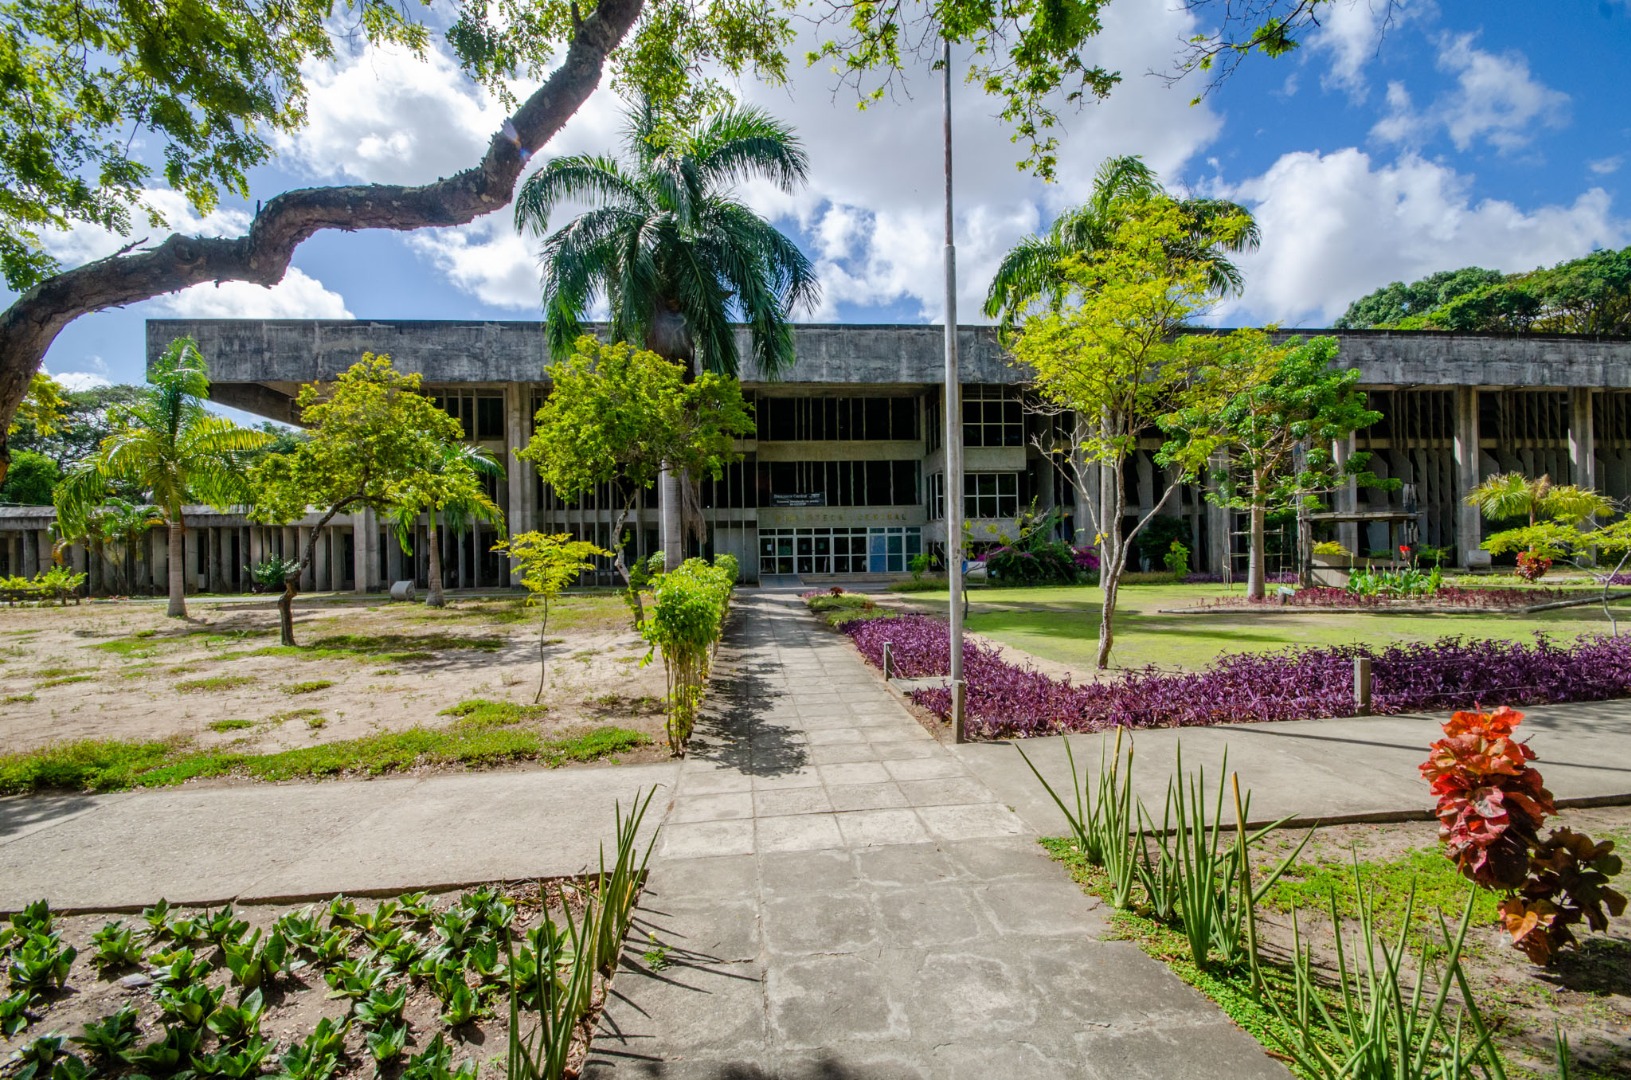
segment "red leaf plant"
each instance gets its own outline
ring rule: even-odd
[[[1578,943],[1570,927],[1584,920],[1591,931],[1604,931],[1609,915],[1618,916],[1626,909],[1626,898],[1608,885],[1622,867],[1610,841],[1598,842],[1566,828],[1556,829],[1543,841],[1539,832],[1546,818],[1556,813],[1551,792],[1544,787],[1540,773],[1529,765],[1536,754],[1512,735],[1524,715],[1506,706],[1490,712],[1458,711],[1442,726],[1446,737],[1431,744],[1429,759],[1419,767],[1438,800],[1439,833],[1448,857],[1476,884],[1506,894],[1497,910],[1515,945],[1537,964],[1548,964],[1559,949]]]

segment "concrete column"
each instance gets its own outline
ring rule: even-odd
[[[255,526],[251,526],[247,528],[248,538],[248,566],[252,569],[265,559],[265,550],[262,528]]]
[[[168,595],[168,530],[166,526],[160,525],[148,531],[150,556],[149,563],[149,582],[156,595]]]
[[[312,531],[309,527],[301,526],[296,529],[296,550],[292,557],[298,559],[303,558],[307,546],[310,540]],[[316,587],[316,576],[314,568],[316,556],[314,551],[313,565],[307,565],[301,576],[299,586],[302,591],[313,591]]]
[[[330,591],[333,587],[329,573],[329,561],[332,530],[326,528],[318,538],[314,550],[312,571],[315,591]]]
[[[38,534],[36,530],[28,529],[22,535],[22,546],[21,553],[22,575],[26,578],[36,577],[41,571]]]
[[[1161,516],[1177,518],[1183,518],[1183,490],[1173,492],[1172,496],[1162,508]],[[1167,487],[1177,479],[1178,471],[1176,467],[1169,467],[1160,471],[1160,489],[1152,489],[1152,499],[1159,499]]]
[[[371,510],[364,509],[353,514],[354,542],[354,591],[365,594],[378,576],[376,568],[379,550],[379,540],[375,515]]]
[[[1357,481],[1350,477],[1343,481],[1333,494],[1334,509],[1341,513],[1353,513],[1358,511]],[[1356,451],[1357,437],[1351,433],[1344,438],[1336,440],[1333,445],[1333,457],[1339,469],[1346,466]],[[1359,527],[1357,522],[1342,522],[1337,525],[1337,542],[1349,551],[1359,553]]]
[[[1210,544],[1205,563],[1207,572],[1221,576],[1226,574],[1229,566],[1232,539],[1230,533],[1231,511],[1208,499],[1205,510]],[[1212,473],[1226,472],[1229,466],[1228,453],[1221,452],[1214,455],[1208,465]],[[1207,491],[1215,493],[1221,489],[1215,477],[1209,476],[1207,480]]]
[[[199,574],[198,570],[200,537],[197,529],[190,525],[183,534],[184,567],[183,578],[185,591],[189,593],[196,592],[199,587]]]
[[[404,578],[403,552],[400,544],[395,537],[388,532],[386,542],[387,586]]]
[[[530,396],[529,386],[521,383],[508,383],[505,388],[506,422],[505,450],[502,464],[506,470],[507,484],[507,505],[504,510],[512,532],[525,531],[530,528],[527,510],[527,496],[530,489],[525,463],[515,457],[515,451],[527,444],[527,412]],[[511,586],[520,586],[520,564],[509,559],[508,581]]]
[[[1472,565],[1475,559],[1479,565],[1487,565],[1487,556],[1480,551],[1481,515],[1477,508],[1465,504],[1465,496],[1480,483],[1479,456],[1478,388],[1460,386],[1455,388],[1454,417],[1454,454],[1456,466],[1456,486],[1457,514],[1456,543],[1459,564],[1464,568]]]
[[[1570,391],[1570,413],[1569,446],[1571,483],[1587,489],[1595,490],[1598,486],[1596,472],[1593,403],[1593,390],[1589,388],[1575,388]]]
[[[201,541],[205,547],[206,568],[202,588],[211,593],[221,593],[221,528],[217,526],[204,527],[201,536]]]

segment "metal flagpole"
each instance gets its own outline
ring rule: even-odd
[[[963,621],[963,552],[962,547],[963,497],[962,433],[957,341],[955,248],[953,236],[952,99],[950,39],[943,39],[943,123],[945,210],[944,264],[945,272],[945,451],[944,514],[946,530],[946,559],[950,599],[949,612],[951,716],[954,742],[964,742]]]

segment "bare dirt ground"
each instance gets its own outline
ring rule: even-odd
[[[1492,919],[1475,918],[1465,950],[1465,966],[1476,1001],[1494,1028],[1513,1077],[1553,1076],[1554,1023],[1560,1025],[1572,1044],[1577,1076],[1631,1079],[1631,909],[1625,914],[1611,919],[1606,933],[1589,933],[1583,925],[1576,929],[1581,947],[1562,951],[1548,968],[1536,966],[1510,944],[1509,936]],[[1303,880],[1319,869],[1335,870],[1349,880],[1355,857],[1363,864],[1398,866],[1397,873],[1366,874],[1369,883],[1398,907],[1411,886],[1407,861],[1414,855],[1435,878],[1449,877],[1450,885],[1431,888],[1419,877],[1416,910],[1425,929],[1429,911],[1458,921],[1468,889],[1440,855],[1437,822],[1410,822],[1397,824],[1329,826],[1317,830],[1290,877]],[[1562,826],[1616,842],[1616,853],[1631,854],[1631,806],[1560,810],[1541,832]],[[1332,974],[1335,962],[1328,907],[1313,901],[1297,917],[1304,944],[1313,943],[1322,968]],[[1289,958],[1293,937],[1287,913],[1263,908],[1259,929],[1267,955]],[[1255,865],[1264,870],[1303,838],[1301,830],[1275,833]],[[1623,873],[1613,884],[1622,892],[1631,892],[1631,873]],[[1351,953],[1358,927],[1351,919],[1344,919]],[[1386,924],[1381,932],[1391,942],[1398,927]]]
[[[468,698],[531,704],[539,681],[539,608],[508,599],[456,599],[442,610],[383,600],[300,599],[296,605],[297,650],[278,649],[277,613],[271,601],[192,599],[187,620],[166,618],[162,602],[92,602],[76,606],[0,608],[0,750],[16,753],[58,742],[92,739],[139,741],[189,738],[200,748],[265,753],[421,726],[434,729],[453,720],[440,712]],[[547,641],[546,716],[535,724],[546,737],[608,724],[642,732],[663,743],[661,661],[640,667],[647,646],[632,630],[623,601],[608,592],[565,596],[552,606]]]

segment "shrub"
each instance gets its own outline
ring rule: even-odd
[[[64,566],[52,566],[31,578],[16,576],[0,578],[0,592],[14,607],[19,601],[41,603],[54,599],[65,605],[70,596],[76,595],[87,579],[87,575]]]
[[[271,557],[262,560],[254,566],[245,566],[244,570],[252,580],[254,592],[281,591],[289,574],[299,569],[299,560]]]
[[[1175,539],[1170,546],[1164,557],[1164,562],[1167,569],[1174,577],[1180,579],[1186,576],[1189,570],[1190,549],[1180,541]]]
[[[1520,551],[1516,557],[1516,573],[1524,580],[1530,582],[1537,581],[1547,573],[1552,565],[1552,559],[1546,556],[1527,551]]]
[[[1547,964],[1559,949],[1577,942],[1571,928],[1583,920],[1595,932],[1607,930],[1608,917],[1623,914],[1627,899],[1608,885],[1622,867],[1610,841],[1598,842],[1563,827],[1542,841],[1538,830],[1556,809],[1538,771],[1530,766],[1535,751],[1512,737],[1524,714],[1504,706],[1491,712],[1458,711],[1442,726],[1446,737],[1431,744],[1429,759],[1419,767],[1438,800],[1439,831],[1448,856],[1465,876],[1481,887],[1505,893],[1498,910],[1515,946],[1537,963]]]
[[[1220,658],[1200,672],[1173,674],[1149,668],[1078,686],[1002,660],[996,650],[965,641],[966,711],[973,729],[986,737],[1016,737],[1128,727],[1175,727],[1354,715],[1351,662],[1359,655],[1372,658],[1374,714],[1394,714],[1456,708],[1498,695],[1521,704],[1631,697],[1631,638],[1587,637],[1565,647],[1537,634],[1533,643],[1445,638],[1378,649],[1352,646],[1237,654]],[[849,623],[843,628],[869,663],[881,668],[883,642],[891,641],[896,672],[907,678],[943,675],[948,669],[949,643],[946,625],[923,615]],[[913,691],[914,700],[942,716],[949,716],[950,694],[944,688]]]
[[[1354,553],[1338,542],[1334,541],[1320,541],[1313,545],[1313,554],[1321,556],[1341,557],[1352,558]]]
[[[667,731],[671,750],[677,757],[683,754],[695,722],[713,654],[722,635],[723,623],[734,582],[730,567],[690,558],[674,570],[653,579],[653,605],[640,630],[643,638],[662,655],[667,683]]]

